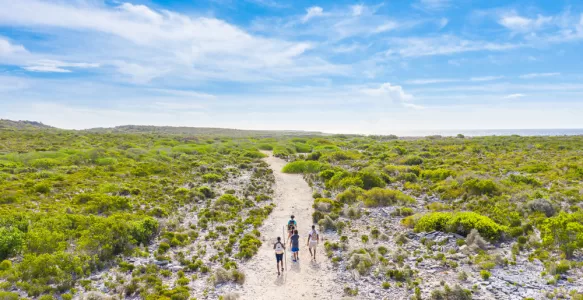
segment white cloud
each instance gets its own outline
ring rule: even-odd
[[[479,82],[486,81],[492,81],[504,78],[504,76],[484,76],[480,77],[472,77],[471,76],[470,81],[475,81]]]
[[[24,46],[20,45],[15,45],[13,44],[9,41],[0,37],[0,56],[6,56],[19,53],[27,53],[27,51]]]
[[[553,17],[547,16],[539,15],[535,18],[529,18],[518,15],[515,11],[502,15],[498,21],[499,24],[515,32],[526,33],[536,31],[549,24],[553,21]]]
[[[427,107],[411,103],[403,103],[403,106],[409,108],[415,109],[418,110],[424,109]]]
[[[449,22],[450,21],[446,18],[442,18],[438,21],[439,29],[444,29],[442,28],[446,27]]]
[[[450,0],[419,0],[419,2],[414,4],[413,6],[420,9],[427,10],[442,10],[449,7],[450,5]]]
[[[358,44],[359,43],[354,43],[350,44],[345,44],[339,45],[333,48],[332,51],[336,53],[349,53],[354,52],[360,50],[362,50],[367,48],[367,46]]]
[[[68,73],[72,71],[67,68],[96,68],[100,66],[99,64],[95,63],[71,63],[54,60],[39,60],[28,64],[28,65],[22,68],[26,70],[34,72],[45,72]]]
[[[139,84],[144,84],[149,82],[154,79],[163,75],[170,71],[167,69],[162,69],[155,67],[149,66],[145,66],[133,63],[129,63],[124,61],[117,61],[113,64],[117,67],[118,72],[128,77],[130,81]]]
[[[525,97],[526,95],[518,93],[514,94],[511,94],[507,95],[504,97],[502,98],[507,99],[515,99]]]
[[[355,5],[351,6],[352,11],[352,15],[355,16],[360,16],[363,12],[365,7],[363,6],[365,5],[358,4],[360,5]]]
[[[164,17],[160,14],[152,10],[144,5],[134,5],[130,3],[124,3],[118,7],[123,11],[128,12],[128,15],[134,17],[139,20],[153,22],[151,23],[160,24],[164,21]]]
[[[307,73],[302,75],[298,67],[319,68],[319,73],[335,69],[322,59],[305,55],[305,51],[313,47],[310,43],[284,40],[253,35],[238,27],[221,20],[210,17],[193,17],[165,10],[157,11],[143,5],[122,4],[116,7],[99,6],[90,1],[81,5],[78,1],[67,2],[28,0],[13,1],[9,0],[0,0],[0,25],[16,26],[25,28],[62,29],[54,31],[63,38],[67,38],[67,34],[78,34],[79,47],[92,47],[89,53],[77,52],[76,60],[89,60],[89,55],[103,57],[97,63],[108,64],[112,61],[124,61],[117,69],[123,74],[132,76],[136,82],[147,82],[161,74],[187,76],[213,80],[220,78],[245,81],[249,78],[287,77],[287,68],[293,68],[296,76],[313,76]],[[44,66],[30,66],[29,69],[39,71],[66,72],[67,68]],[[1,42],[2,51],[14,51],[22,48]],[[321,10],[311,9],[311,17],[321,14]]]
[[[306,22],[313,18],[318,16],[322,16],[324,14],[322,8],[318,6],[313,6],[306,9],[306,15],[302,18],[302,22]]]
[[[156,109],[171,110],[190,111],[195,110],[195,111],[204,109],[205,107],[204,105],[196,103],[180,102],[154,102],[151,106],[151,107]]]
[[[518,76],[523,79],[528,79],[544,77],[549,77],[558,76],[561,74],[557,72],[553,72],[549,73],[531,73]]]
[[[415,85],[422,85],[429,84],[442,83],[455,82],[460,81],[459,79],[443,78],[432,78],[428,79],[421,79],[409,80],[404,83]]]
[[[435,55],[448,55],[465,52],[488,51],[502,51],[514,49],[522,47],[524,45],[507,43],[502,44],[493,42],[467,40],[451,35],[446,35],[434,38],[421,38],[417,37],[405,38],[396,38],[392,40],[396,46],[388,50],[386,54],[389,56],[396,55],[404,57],[432,56]]]
[[[380,25],[375,28],[374,33],[380,33],[388,31],[395,29],[399,27],[399,24],[396,22],[392,21],[388,21]]]
[[[385,83],[376,88],[369,88],[361,89],[361,92],[367,95],[372,97],[379,98],[388,102],[396,102],[405,103],[411,101],[414,97],[411,95],[406,93],[401,86],[397,85],[392,85],[389,83]]]
[[[204,99],[215,99],[216,97],[215,95],[188,90],[166,89],[150,89],[151,91],[175,96],[191,98]]]

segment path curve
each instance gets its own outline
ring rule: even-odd
[[[275,179],[275,192],[274,199],[276,207],[260,229],[263,244],[260,248],[258,254],[241,266],[246,276],[246,281],[241,292],[241,299],[266,299],[271,300],[288,299],[339,299],[343,298],[338,293],[338,288],[334,286],[334,277],[331,264],[325,256],[322,241],[318,247],[317,262],[312,262],[306,245],[307,234],[311,228],[312,222],[313,203],[312,190],[301,175],[281,173],[281,171],[286,162],[266,152],[269,156],[264,159],[270,166],[274,173]],[[280,276],[277,275],[275,256],[273,246],[276,238],[283,235],[282,231],[291,214],[295,214],[300,233],[300,258],[299,263],[292,263],[288,243],[287,246],[287,271]]]

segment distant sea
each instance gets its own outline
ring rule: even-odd
[[[442,130],[436,129],[438,130],[422,130],[400,131],[389,132],[385,134],[394,134],[401,137],[412,136],[412,137],[437,135],[446,136],[455,136],[458,134],[462,134],[466,136],[508,136],[512,135],[529,136],[564,136],[583,135],[583,129],[492,129],[470,130],[452,130],[448,129]]]

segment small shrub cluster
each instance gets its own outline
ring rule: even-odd
[[[418,218],[412,216],[404,219],[403,223],[406,224],[412,222],[415,224],[415,231],[419,232],[424,231],[433,231],[454,232],[463,235],[469,234],[472,229],[476,229],[481,235],[491,240],[498,240],[507,229],[506,227],[498,224],[489,218],[474,212],[459,212],[453,213],[435,212],[433,213],[426,214]]]

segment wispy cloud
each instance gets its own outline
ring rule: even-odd
[[[397,46],[388,50],[387,53],[388,56],[397,55],[404,57],[434,56],[435,55],[448,55],[467,52],[488,51],[502,51],[516,49],[524,46],[522,44],[508,43],[500,43],[476,40],[467,40],[451,35],[439,36],[441,37],[429,38],[414,37],[410,38],[397,38],[392,40]]]
[[[16,45],[5,39],[0,36],[0,56],[5,56],[17,53],[27,53],[27,51],[24,46],[20,45]]]
[[[257,78],[283,75],[293,72],[298,75],[296,67],[304,66],[308,69],[319,68],[320,73],[332,69],[324,59],[306,56],[304,52],[312,47],[310,43],[290,41],[253,35],[238,27],[216,18],[208,17],[192,17],[165,10],[158,11],[145,6],[126,3],[116,7],[96,6],[89,2],[82,6],[74,2],[48,2],[33,0],[12,1],[0,0],[0,25],[21,26],[29,28],[62,29],[67,31],[56,31],[59,35],[82,30],[86,33],[78,42],[94,49],[106,49],[97,44],[110,36],[109,43],[114,39],[117,52],[102,50],[99,56],[107,58],[108,62],[115,61],[116,70],[138,83],[148,82],[162,75],[169,76],[173,75],[205,77],[212,80],[219,77],[240,80],[253,77]],[[55,66],[29,66],[28,69],[36,71],[67,72],[67,68]],[[4,41],[1,46],[4,52],[23,51],[21,47],[12,45]],[[86,55],[79,51],[76,60],[86,60]],[[312,16],[318,15],[318,10],[312,10]],[[195,71],[188,66],[196,65]],[[289,67],[295,69],[287,73]],[[36,14],[40,10],[44,14]]]
[[[151,91],[175,96],[191,98],[200,99],[215,99],[216,97],[217,96],[211,94],[188,90],[168,89],[150,89]]]
[[[70,68],[80,68],[84,69],[89,68],[96,68],[100,66],[99,64],[95,63],[75,63],[65,62],[54,60],[38,60],[40,61],[35,61],[22,68],[28,71],[35,72],[48,72],[63,73],[67,73],[71,72]]]
[[[532,73],[521,75],[518,77],[524,79],[528,79],[544,77],[549,77],[558,76],[561,74],[558,72],[553,72],[549,73]]]
[[[352,15],[355,16],[360,16],[363,12],[365,10],[365,6],[361,4],[357,4],[359,5],[355,5],[351,6],[352,11]]]
[[[409,108],[410,108],[414,109],[419,110],[427,108],[424,106],[411,103],[403,103],[403,106]]]
[[[313,6],[306,9],[306,13],[302,19],[303,24],[304,23],[315,17],[321,16],[324,15],[323,9],[321,7],[317,6]]]
[[[457,82],[461,80],[459,79],[445,78],[431,78],[429,79],[418,79],[405,81],[406,84],[418,85],[433,84],[442,83]]]
[[[442,10],[447,8],[451,5],[451,1],[449,0],[419,0],[419,1],[413,4],[413,7],[424,10],[434,11],[437,10]]]
[[[514,93],[516,94],[511,94],[507,95],[504,97],[502,98],[507,99],[515,99],[525,97],[526,95],[518,93]]]
[[[504,76],[484,76],[480,77],[472,77],[471,76],[470,81],[482,82],[480,81],[491,81],[498,80],[504,78]]]
[[[547,16],[539,15],[535,18],[529,18],[518,15],[515,11],[505,13],[499,18],[498,23],[503,26],[515,32],[523,33],[527,33],[539,30],[553,21],[553,17]]]

